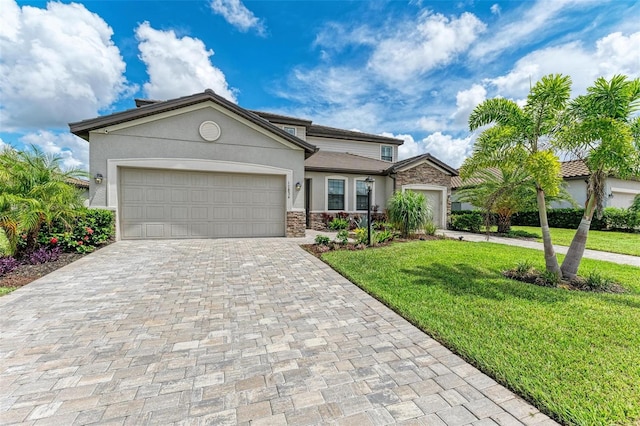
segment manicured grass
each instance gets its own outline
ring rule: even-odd
[[[605,294],[578,292],[534,286],[503,278],[500,271],[514,267],[519,260],[530,260],[539,269],[543,269],[543,257],[540,251],[494,244],[442,240],[404,243],[376,249],[330,252],[322,258],[348,278],[490,375],[531,401],[541,409],[566,423],[588,425],[635,424],[640,418],[640,268],[584,259],[579,273],[583,276],[593,269],[616,280],[629,290],[629,294]]]
[[[17,289],[17,287],[0,287],[0,297],[5,295]]]
[[[632,233],[590,230],[587,242],[587,248],[590,249],[637,256],[640,256],[640,233]],[[551,228],[552,243],[563,246],[569,246],[575,233],[573,229]],[[535,233],[541,236],[540,227],[513,226],[512,229],[517,230],[523,230],[528,232]],[[540,237],[538,241],[543,241]]]

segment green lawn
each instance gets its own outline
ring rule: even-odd
[[[637,256],[640,256],[640,233],[632,233],[590,230],[587,242],[587,248],[590,249]],[[551,228],[552,243],[566,247],[570,245],[576,230],[557,228]],[[528,232],[535,233],[541,236],[541,232],[539,227],[513,226],[512,229],[517,230],[523,230]],[[538,241],[542,241],[541,237]]]
[[[538,251],[494,244],[441,240],[405,243],[361,251],[327,252],[322,258],[344,275],[490,375],[536,404],[542,410],[566,423],[588,425],[635,424],[640,418],[640,268],[584,259],[580,271],[583,276],[593,269],[616,280],[629,290],[629,294],[596,294],[540,287],[502,278],[500,271],[515,266],[518,261],[529,259],[541,270],[543,266],[543,254]]]

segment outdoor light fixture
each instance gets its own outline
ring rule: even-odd
[[[364,180],[367,190],[367,206],[368,204],[367,213],[367,236],[368,246],[372,245],[371,244],[371,194],[373,186],[374,180],[369,176]]]
[[[97,174],[96,174],[94,179],[96,184],[101,184],[103,180],[103,175],[99,173]]]
[[[300,191],[302,186],[300,182],[297,182],[295,185],[295,187],[296,191]]]

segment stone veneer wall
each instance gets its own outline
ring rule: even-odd
[[[400,191],[403,185],[414,184],[429,184],[443,186],[447,187],[447,224],[450,220],[451,212],[451,177],[450,175],[439,170],[428,163],[423,163],[413,168],[403,171],[397,173],[396,180],[396,189]]]
[[[286,216],[286,237],[305,237],[306,221],[306,215],[304,211],[287,211]]]

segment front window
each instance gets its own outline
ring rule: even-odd
[[[368,205],[367,186],[364,180],[356,180],[356,210],[368,210]]]
[[[328,210],[345,210],[345,181],[341,179],[328,179]]]
[[[381,158],[383,161],[387,161],[392,162],[393,160],[393,147],[391,146],[382,145],[381,148]]]
[[[296,128],[294,127],[283,127],[283,131],[284,130],[288,133],[292,135],[296,136]]]

